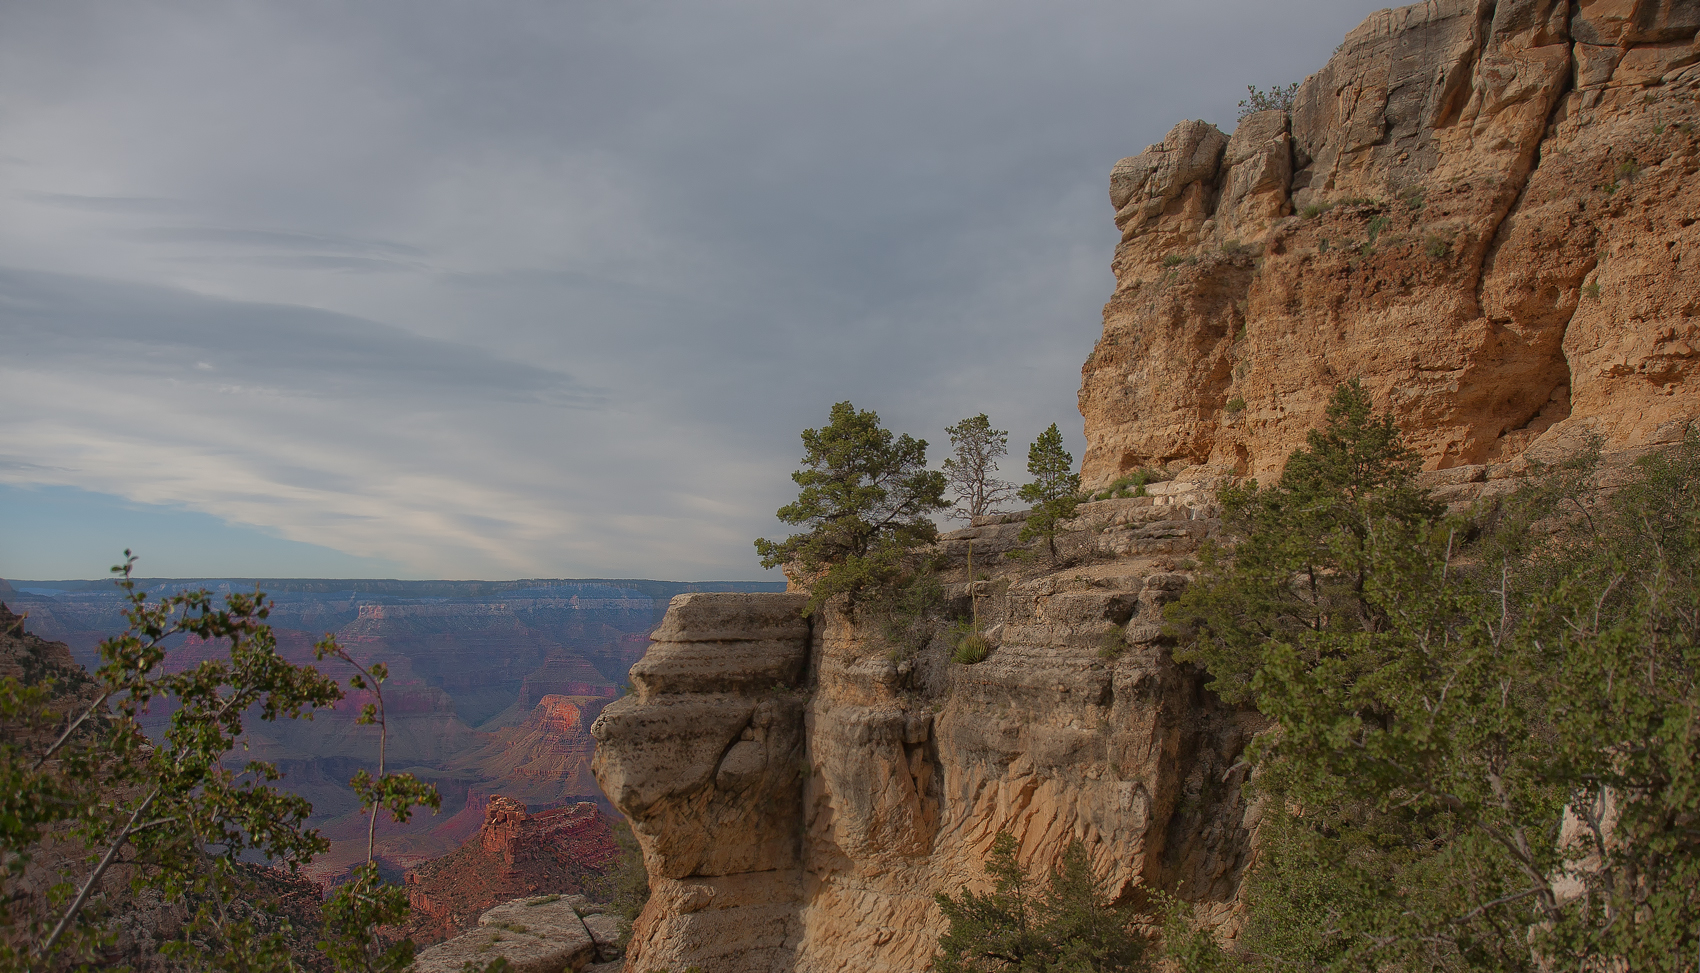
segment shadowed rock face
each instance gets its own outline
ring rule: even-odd
[[[1356,376],[1393,412],[1430,469],[1515,460],[1531,449],[1557,451],[1597,433],[1611,450],[1665,442],[1696,409],[1700,332],[1683,262],[1700,261],[1699,133],[1700,2],[1441,0],[1371,14],[1323,69],[1303,82],[1292,111],[1263,112],[1244,119],[1230,138],[1204,122],[1182,122],[1161,143],[1115,165],[1109,195],[1122,236],[1112,265],[1118,288],[1104,310],[1104,335],[1083,368],[1080,401],[1088,442],[1081,475],[1091,490],[1136,467],[1208,462],[1267,477],[1318,423],[1332,387]]]

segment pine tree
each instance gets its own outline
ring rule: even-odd
[[[946,428],[956,452],[954,457],[944,460],[943,467],[949,484],[958,499],[957,508],[950,514],[951,518],[968,520],[995,512],[996,505],[1010,497],[1014,491],[1013,485],[996,477],[998,457],[1007,455],[1007,431],[992,429],[986,414],[982,413]]]
[[[1023,542],[1036,537],[1044,537],[1053,562],[1057,556],[1055,539],[1060,530],[1060,522],[1072,518],[1082,498],[1079,494],[1079,476],[1073,470],[1073,456],[1063,448],[1062,435],[1054,422],[1029,447],[1027,470],[1033,480],[1021,487],[1018,494],[1020,498],[1033,504],[1033,508],[1019,536]]]

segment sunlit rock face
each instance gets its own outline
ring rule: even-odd
[[[627,968],[720,971],[911,971],[927,965],[942,931],[933,892],[984,883],[984,857],[999,830],[1018,836],[1023,859],[1041,867],[1054,863],[1074,837],[1086,843],[1096,867],[1123,893],[1140,884],[1183,885],[1205,915],[1229,915],[1249,837],[1234,759],[1258,721],[1215,705],[1157,642],[1159,608],[1186,583],[1174,564],[1214,528],[1208,490],[1191,478],[1148,497],[1088,504],[1062,544],[1063,558],[1094,561],[1090,568],[1024,570],[993,560],[1015,545],[1021,523],[991,523],[949,535],[940,544],[952,607],[979,616],[997,649],[978,666],[951,665],[942,639],[917,652],[896,646],[880,621],[830,609],[805,622],[802,595],[694,595],[677,598],[632,679],[639,692],[607,707],[594,727],[597,775],[609,797],[628,815],[643,846],[654,894],[636,927]],[[965,564],[969,541],[995,578],[977,583],[971,606]],[[1110,630],[1133,643],[1118,659],[1101,652]]]
[[[1700,260],[1700,184],[1697,180],[1700,3],[1442,0],[1375,13],[1349,35],[1329,64],[1301,84],[1293,110],[1251,114],[1230,137],[1203,122],[1182,122],[1163,141],[1113,167],[1109,195],[1122,236],[1112,264],[1118,285],[1104,312],[1104,334],[1083,368],[1079,400],[1089,445],[1082,467],[1084,485],[1094,489],[1137,467],[1208,462],[1268,478],[1317,423],[1334,385],[1358,377],[1397,418],[1429,469],[1507,462],[1561,451],[1594,434],[1612,451],[1669,441],[1695,409],[1700,333],[1686,264]]]

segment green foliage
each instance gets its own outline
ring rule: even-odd
[[[983,635],[970,631],[957,640],[950,659],[958,664],[969,665],[977,664],[987,658],[990,652],[990,643]]]
[[[1643,167],[1639,160],[1634,157],[1629,157],[1617,165],[1615,172],[1618,182],[1627,182],[1632,181],[1638,177],[1642,171]]]
[[[350,880],[336,887],[323,906],[325,939],[317,944],[340,973],[401,973],[412,964],[416,947],[410,939],[387,936],[385,929],[405,922],[411,908],[404,888],[383,882],[375,857],[375,832],[380,811],[386,812],[394,822],[406,823],[417,806],[438,810],[442,802],[434,787],[409,773],[387,773],[387,724],[382,689],[388,670],[381,662],[362,667],[336,640],[327,637],[315,647],[316,659],[337,658],[356,672],[349,680],[349,688],[370,695],[371,701],[363,704],[356,724],[378,727],[377,775],[361,768],[350,782],[368,820],[366,861],[353,870]]]
[[[1590,281],[1581,288],[1582,294],[1590,300],[1599,300],[1601,289],[1598,281]]]
[[[992,429],[986,414],[982,413],[946,428],[954,449],[954,455],[943,462],[943,470],[948,483],[957,498],[956,509],[949,515],[953,518],[971,520],[976,517],[994,513],[997,505],[1010,497],[1014,491],[1013,485],[996,477],[998,457],[1007,455],[1008,431]]]
[[[1124,629],[1118,625],[1109,625],[1100,636],[1098,652],[1099,658],[1109,660],[1117,659],[1126,652],[1129,647]]]
[[[1230,415],[1236,415],[1245,410],[1247,404],[1244,398],[1240,396],[1234,396],[1227,401],[1224,406],[1224,411]]]
[[[4,883],[0,914],[8,932],[0,947],[0,970],[49,969],[95,960],[113,933],[103,917],[112,910],[102,883],[114,867],[123,867],[133,894],[147,893],[166,903],[190,903],[192,930],[215,948],[218,968],[277,969],[288,961],[283,933],[260,934],[249,908],[232,908],[250,886],[250,855],[292,870],[328,845],[303,824],[312,810],[308,801],[270,786],[282,776],[268,761],[231,759],[251,719],[291,718],[341,697],[336,685],[310,668],[291,665],[277,653],[263,593],[230,595],[219,609],[204,589],[150,601],[130,577],[135,559],[127,550],[125,563],[113,569],[128,602],[126,631],[99,644],[100,664],[89,685],[81,675],[55,680],[0,679],[0,878]],[[228,653],[171,672],[164,668],[167,641],[185,637],[228,645]],[[149,708],[171,713],[164,730],[151,740],[136,718]]]
[[[1388,416],[1375,417],[1361,388],[1336,389],[1325,426],[1292,458],[1275,488],[1235,490],[1223,498],[1237,545],[1209,553],[1198,584],[1171,608],[1171,619],[1192,641],[1176,656],[1203,663],[1223,696],[1253,703],[1276,724],[1249,752],[1266,810],[1259,862],[1251,875],[1241,957],[1256,966],[1341,970],[1685,969],[1700,945],[1700,757],[1700,439],[1692,430],[1680,450],[1643,460],[1638,479],[1604,502],[1586,490],[1586,468],[1559,469],[1503,506],[1479,529],[1450,518],[1414,484],[1415,464]]]
[[[932,639],[939,626],[945,598],[942,582],[930,563],[912,573],[881,588],[864,607],[877,622],[882,639],[892,647],[894,658],[907,658],[922,650]]]
[[[1027,468],[1032,480],[1020,488],[1019,498],[1033,504],[1032,511],[1018,536],[1024,542],[1040,536],[1045,539],[1052,558],[1057,557],[1055,538],[1061,530],[1060,523],[1073,517],[1081,498],[1079,494],[1079,477],[1073,470],[1073,456],[1063,448],[1061,433],[1054,422],[1030,446]]]
[[[1238,541],[1231,562],[1221,560],[1220,551],[1206,548],[1201,578],[1168,610],[1168,618],[1189,635],[1177,659],[1201,662],[1214,678],[1210,687],[1229,702],[1255,701],[1252,684],[1263,663],[1264,650],[1278,637],[1321,631],[1374,632],[1387,623],[1383,613],[1368,596],[1368,542],[1398,528],[1402,541],[1423,533],[1427,519],[1442,509],[1414,486],[1419,460],[1401,441],[1391,415],[1373,416],[1368,393],[1354,380],[1336,389],[1326,410],[1326,427],[1309,433],[1308,448],[1292,454],[1277,485],[1261,490],[1256,483],[1222,492],[1226,530]]]
[[[1332,208],[1331,204],[1320,202],[1314,202],[1304,206],[1300,211],[1301,216],[1305,219],[1313,219],[1318,217]]]
[[[1102,490],[1092,496],[1091,500],[1101,500],[1115,498],[1124,498],[1147,495],[1144,488],[1147,484],[1171,480],[1170,474],[1163,470],[1148,468],[1138,468],[1118,478]]]
[[[1436,233],[1428,233],[1424,239],[1424,252],[1426,256],[1436,259],[1444,259],[1449,255],[1451,244],[1446,238]]]
[[[963,889],[959,898],[940,892],[935,897],[950,927],[941,939],[933,968],[940,973],[1091,973],[1148,969],[1147,941],[1134,927],[1135,916],[1129,909],[1107,903],[1105,890],[1093,874],[1083,845],[1078,839],[1071,842],[1043,887],[1020,868],[1017,842],[1008,832],[999,832],[990,850],[985,867],[995,886],[989,894]]]
[[[1165,256],[1162,261],[1162,266],[1166,269],[1172,268],[1177,266],[1186,261],[1185,255],[1177,253],[1172,253]]]
[[[1291,111],[1299,88],[1298,83],[1291,83],[1285,87],[1273,86],[1267,90],[1247,85],[1248,97],[1238,103],[1239,112],[1238,119],[1242,121],[1254,113],[1270,110]]]
[[[1378,214],[1371,219],[1367,226],[1367,244],[1373,246],[1381,232],[1391,226],[1392,220],[1384,215]]]
[[[764,568],[794,564],[809,574],[820,573],[805,611],[812,613],[834,595],[884,586],[902,574],[905,556],[916,547],[935,541],[938,531],[927,515],[950,506],[944,499],[946,475],[926,469],[926,442],[904,435],[894,438],[873,411],[858,411],[847,401],[833,405],[828,426],[803,431],[805,468],[792,473],[793,480],[802,488],[796,501],[781,508],[777,515],[782,522],[809,528],[778,543],[764,538],[754,541]]]

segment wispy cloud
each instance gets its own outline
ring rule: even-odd
[[[442,576],[755,576],[751,537],[783,531],[771,514],[790,494],[800,432],[845,398],[942,447],[945,425],[984,409],[1019,447],[1055,420],[1081,450],[1074,402],[1079,366],[1096,337],[1116,235],[1104,193],[1108,167],[1192,116],[1228,122],[1246,83],[1300,78],[1374,5],[1360,0],[1130,4],[1117,0],[889,0],[814,6],[754,0],[604,4],[374,0],[357,5],[62,2],[0,5],[0,145],[0,482],[67,486],[209,513],[233,523]]]

